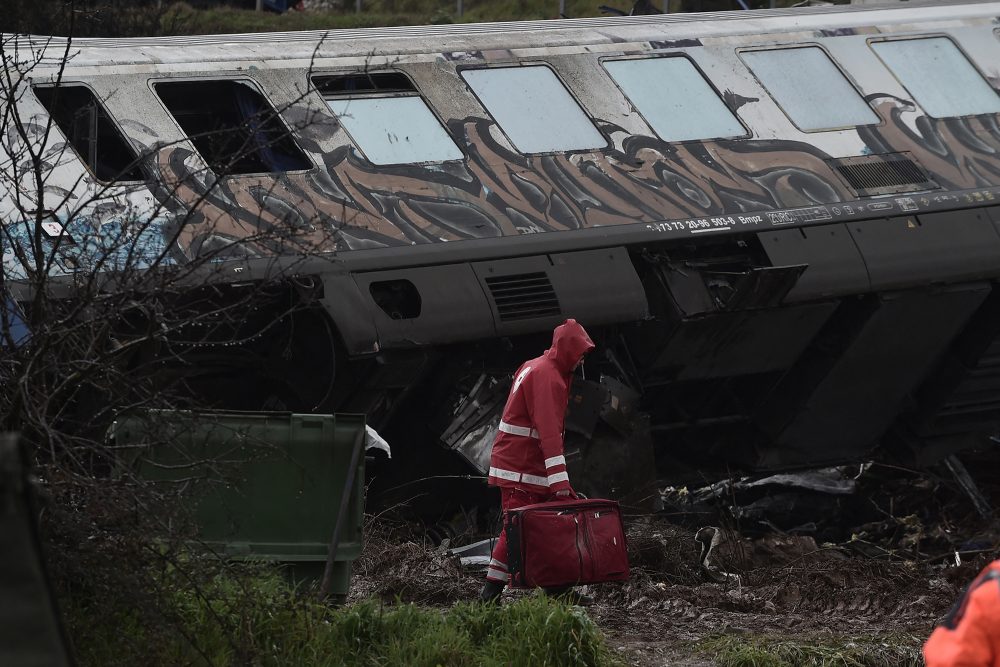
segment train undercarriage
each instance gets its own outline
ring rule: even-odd
[[[1000,422],[1000,294],[989,280],[953,279],[969,262],[916,262],[908,269],[893,266],[899,257],[853,262],[850,252],[838,253],[842,224],[826,227],[586,251],[583,258],[548,255],[536,268],[537,257],[485,262],[499,279],[460,284],[435,267],[299,277],[276,289],[269,308],[257,299],[238,336],[227,327],[223,345],[198,337],[170,342],[171,357],[183,350],[185,383],[203,401],[220,408],[362,413],[392,443],[394,456],[371,489],[395,503],[440,495],[442,488],[468,498],[482,493],[489,450],[514,368],[547,347],[552,326],[573,315],[586,325],[598,347],[575,378],[567,418],[567,450],[571,477],[582,492],[643,501],[658,484],[698,482],[740,473],[802,469],[878,458],[914,465],[931,464],[963,448],[987,442]],[[370,311],[358,310],[354,317],[376,316],[376,344],[365,353],[344,323],[344,275],[372,298]],[[476,292],[489,295],[497,325],[494,335],[479,335],[461,300]],[[433,321],[434,311],[444,312],[449,298],[457,302],[444,323]],[[932,280],[934,271],[953,277],[950,282]]]

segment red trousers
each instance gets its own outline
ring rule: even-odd
[[[510,579],[507,563],[508,555],[505,525],[501,530],[493,549],[489,566],[486,575],[487,580],[508,584]],[[510,510],[533,504],[545,502],[550,498],[550,494],[546,492],[538,493],[517,488],[501,487],[501,506],[504,513]]]

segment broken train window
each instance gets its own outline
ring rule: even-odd
[[[314,76],[311,80],[362,154],[371,162],[378,165],[427,163],[461,160],[464,156],[406,75],[398,72],[367,72],[355,74],[334,76]]]
[[[37,86],[33,88],[35,94],[83,163],[98,180],[103,182],[143,180],[143,175],[139,167],[137,154],[108,114],[91,89],[83,85],[61,85],[57,86]]]
[[[525,66],[464,70],[461,75],[518,151],[527,154],[604,148],[608,142],[553,71],[545,65]]]
[[[251,82],[240,80],[202,80],[198,81],[160,82],[154,84],[154,90],[210,168],[218,174],[241,174],[268,173],[312,169],[311,163],[295,142],[274,108]]]

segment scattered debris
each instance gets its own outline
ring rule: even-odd
[[[598,382],[575,378],[572,384],[565,424],[567,467],[575,489],[588,495],[637,501],[654,482],[655,470],[652,439],[649,432],[648,418],[638,409],[640,394],[611,376],[601,375]],[[481,474],[489,471],[490,454],[510,385],[510,376],[496,377],[482,373],[467,393],[459,398],[452,412],[452,420],[439,437],[446,447],[456,452]]]
[[[972,478],[965,467],[955,454],[945,457],[943,463],[952,474],[959,485],[969,498],[978,513],[984,518],[990,517],[991,513],[991,508],[989,503]]]
[[[488,538],[463,547],[459,547],[448,550],[447,555],[458,558],[460,563],[463,568],[481,566],[485,567],[491,559],[491,553],[497,538]]]
[[[371,450],[381,451],[385,454],[386,458],[391,458],[391,450],[387,441],[379,435],[377,431],[370,426],[366,425],[365,446],[366,455]]]
[[[703,572],[709,579],[718,583],[725,583],[730,580],[739,585],[740,581],[739,575],[721,571],[710,563],[711,552],[722,540],[722,532],[719,528],[710,526],[699,529],[695,534],[694,539],[700,545],[701,551],[699,558],[699,563]]]
[[[692,491],[678,488],[663,494],[670,503],[662,512],[626,517],[632,577],[627,582],[584,587],[596,603],[587,611],[630,665],[709,665],[716,637],[776,638],[805,646],[852,646],[863,640],[876,647],[880,642],[894,651],[881,664],[893,664],[894,655],[918,655],[920,643],[945,614],[966,584],[1000,550],[1000,533],[995,530],[996,513],[984,522],[951,478],[875,464],[714,484]],[[475,596],[483,578],[480,560],[490,547],[489,539],[463,547],[435,546],[403,523],[390,529],[376,525],[365,529],[371,538],[356,566],[352,600],[372,596],[446,606]],[[842,500],[838,514],[813,514],[814,534],[768,529],[767,524],[728,510],[782,493],[820,494]],[[995,506],[1000,480],[986,475],[977,480],[985,497]],[[776,525],[793,524],[773,505],[765,520]],[[697,503],[721,521],[712,522],[690,509]],[[825,540],[822,535],[839,533],[843,540]],[[529,593],[505,592],[506,600]]]

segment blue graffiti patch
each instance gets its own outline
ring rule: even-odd
[[[98,223],[93,217],[75,216],[70,220],[53,216],[42,224],[39,253],[50,277],[83,273],[121,272],[143,270],[155,264],[170,265],[177,263],[168,254],[166,227],[168,222],[165,218],[139,223],[113,219]],[[24,280],[38,259],[34,250],[35,220],[11,223],[4,226],[4,238],[17,247],[5,249],[3,256],[5,280]],[[33,266],[25,267],[22,263],[23,258]]]

